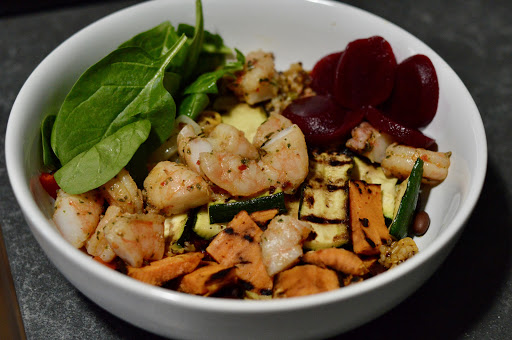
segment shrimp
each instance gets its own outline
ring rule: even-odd
[[[258,151],[245,137],[243,132],[230,125],[226,124],[220,123],[210,132],[209,137],[201,136],[197,135],[190,125],[186,125],[180,132],[178,136],[178,146],[181,159],[193,170],[202,175],[203,171],[201,170],[199,157],[201,153],[208,153],[213,151],[220,152],[226,152],[241,156],[245,158],[256,159],[259,155]]]
[[[104,200],[97,190],[93,190],[85,193],[72,195],[67,193],[62,190],[58,190],[55,205],[55,210],[53,216],[53,220],[63,237],[76,248],[81,248],[89,237],[94,231],[100,221],[100,217],[103,211],[103,204]]]
[[[259,126],[253,138],[253,145],[259,148],[273,136],[276,133],[294,124],[289,119],[279,114],[272,114],[264,123]]]
[[[151,171],[144,181],[144,194],[149,212],[160,213],[166,216],[182,213],[190,209],[200,206],[209,202],[211,195],[211,190],[208,184],[200,175],[183,165],[168,161],[164,161],[158,163]]]
[[[231,125],[221,123],[214,128],[209,135],[208,139],[213,148],[213,151],[229,152],[246,158],[253,159],[259,158],[259,154],[257,148],[245,138],[244,133]]]
[[[273,174],[275,183],[271,183],[272,186],[281,187],[285,193],[292,194],[297,189],[307,176],[309,169],[309,161],[307,147],[303,133],[297,125],[294,124],[273,135],[261,148],[262,153],[261,162],[265,171],[270,179],[273,177],[269,174]]]
[[[308,223],[289,216],[281,215],[272,219],[267,228],[262,234],[260,244],[262,251],[263,262],[269,275],[272,276],[292,266],[303,254],[302,245],[311,232],[311,227]]]
[[[206,138],[198,136],[194,129],[191,125],[187,124],[180,131],[177,138],[178,150],[182,162],[186,164],[189,168],[193,170],[197,173],[201,175],[203,174],[200,168],[199,163],[199,155],[204,152],[212,152],[213,148],[209,141]]]
[[[128,172],[128,171],[123,168],[118,174],[104,185],[100,187],[100,191],[109,204],[117,206],[121,208],[123,212],[130,213],[141,213],[143,210],[143,200],[141,191],[138,189],[136,184]]]
[[[281,187],[285,193],[293,193],[305,179],[308,173],[308,157],[307,148],[304,136],[298,126],[294,124],[280,131],[265,130],[271,131],[272,135],[259,150],[261,158],[257,160],[247,158],[228,152],[221,152],[201,153],[200,158],[200,168],[208,179],[221,188],[236,196],[251,196],[272,187]],[[279,123],[273,126],[281,126]]]
[[[165,246],[164,235],[164,223],[165,217],[155,214],[123,214],[113,218],[113,220],[105,226],[104,231],[108,243],[115,253],[132,267],[141,267],[144,260],[159,260],[163,258]]]
[[[386,175],[405,179],[409,176],[412,168],[417,158],[420,158],[424,161],[422,182],[433,185],[441,183],[447,177],[450,164],[450,160],[451,152],[438,152],[397,144],[395,143],[386,148],[386,156],[381,164],[383,170]]]
[[[386,148],[393,143],[393,138],[389,135],[376,129],[370,124],[367,122],[363,122],[353,129],[351,133],[352,137],[346,143],[347,147],[357,153],[368,158],[371,162],[381,163],[386,156]]]
[[[210,153],[202,153],[200,157],[201,168],[208,179],[221,188],[227,191],[234,196],[249,196],[265,190],[270,187],[271,183],[276,180],[267,176],[260,165],[256,160],[248,159],[241,156],[225,152],[212,152]]]
[[[247,54],[246,59],[246,64],[243,70],[235,81],[229,85],[237,97],[251,105],[273,98],[277,95],[278,89],[276,82],[277,73],[275,69],[273,54],[259,50]]]
[[[95,231],[89,238],[86,242],[85,245],[87,251],[90,255],[99,257],[105,262],[109,262],[113,260],[116,256],[115,252],[111,248],[105,236],[104,229],[107,225],[113,221],[113,219],[121,215],[123,210],[117,206],[112,205],[107,208],[104,216],[100,221]]]

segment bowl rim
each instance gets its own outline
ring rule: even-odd
[[[88,25],[71,36],[54,49],[34,70],[23,85],[12,107],[7,126],[5,142],[5,151],[6,165],[11,186],[15,196],[27,221],[61,256],[69,256],[68,261],[73,262],[89,274],[108,284],[152,300],[181,305],[188,308],[215,311],[246,313],[262,313],[306,309],[316,306],[338,302],[361,295],[399,279],[415,268],[426,262],[455,238],[463,228],[477,202],[484,184],[487,165],[487,143],[483,123],[476,104],[466,87],[450,66],[434,51],[419,39],[395,24],[369,12],[347,4],[326,0],[301,0],[305,2],[337,7],[343,7],[360,15],[370,16],[389,25],[416,40],[437,59],[464,92],[469,104],[473,109],[470,117],[475,122],[472,126],[475,137],[479,142],[475,153],[478,165],[474,172],[473,181],[465,198],[450,224],[430,245],[412,258],[392,270],[360,283],[332,291],[308,296],[267,301],[256,301],[217,299],[195,296],[145,284],[92,261],[90,257],[67,243],[51,225],[35,201],[25,176],[27,172],[23,160],[24,146],[17,133],[25,125],[23,111],[25,105],[24,100],[32,93],[31,84],[44,70],[45,64],[67,46],[70,41],[90,31],[92,27],[126,11],[132,11],[141,6],[150,6],[154,2],[164,2],[156,0],[130,6],[106,16]]]

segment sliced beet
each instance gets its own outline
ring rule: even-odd
[[[406,127],[394,121],[387,117],[377,109],[372,107],[364,108],[366,120],[374,127],[394,137],[400,143],[414,147],[424,148],[427,149],[435,144],[435,140],[425,135],[419,130]]]
[[[439,94],[439,89],[437,75],[434,67],[431,61],[427,56],[418,54],[408,58],[402,62],[397,67],[395,77],[395,84],[391,96],[385,106],[384,113],[393,120],[401,124],[410,128],[419,128],[428,125],[433,119],[437,110]]]
[[[389,43],[384,38],[377,36],[356,40],[348,44],[345,51],[341,57],[336,70],[333,95],[337,102],[344,107],[352,109],[358,109],[365,106],[375,106],[380,104],[387,100],[391,93],[394,81],[396,65],[396,59]]]
[[[282,114],[300,127],[305,136],[307,142],[316,145],[326,145],[341,142],[350,132],[363,118],[363,113],[351,113],[341,107],[329,96],[317,95],[315,96],[301,98],[294,101],[286,107]]]
[[[337,66],[342,55],[343,51],[340,52],[333,53],[324,57],[317,62],[311,72],[311,79],[312,77],[311,85],[312,89],[318,94],[322,95],[333,94],[334,80]]]

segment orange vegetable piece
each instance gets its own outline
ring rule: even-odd
[[[383,240],[386,241],[392,239],[385,224],[382,207],[382,198],[380,185],[374,184],[368,184],[362,181],[349,181],[350,222],[352,241],[354,252],[358,254],[371,255],[378,254]]]
[[[193,271],[199,264],[204,254],[197,252],[192,252],[171,257],[167,257],[163,259],[151,262],[149,265],[139,268],[128,266],[127,269],[127,275],[140,281],[154,285],[159,286],[173,279]]]
[[[336,289],[340,287],[338,276],[333,270],[321,268],[314,265],[305,265],[301,266],[296,266],[290,269],[283,271],[276,275],[275,283],[273,293],[273,298],[283,298],[310,295]]]
[[[209,296],[220,290],[222,288],[237,282],[236,267],[229,267],[219,264],[213,263],[195,270],[191,273],[184,276],[181,280],[177,290],[186,293],[198,295]]]
[[[271,209],[269,210],[257,211],[250,214],[251,219],[259,225],[264,225],[275,217],[278,213],[278,209]]]
[[[262,251],[259,243],[261,237],[262,231],[254,221],[250,217],[246,211],[240,211],[233,219],[222,232],[217,235],[211,242],[206,251],[219,263],[225,266],[236,266],[237,277],[250,285],[252,289],[247,289],[257,293],[272,290],[273,282],[271,278],[268,274],[262,260]]]
[[[369,272],[362,260],[354,253],[345,249],[337,248],[328,248],[315,251],[311,251],[304,254],[303,261],[307,263],[314,264],[322,268],[329,267],[333,269],[347,274],[351,274],[361,276]]]

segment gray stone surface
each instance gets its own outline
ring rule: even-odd
[[[389,2],[365,0],[347,2],[383,17],[407,30],[425,42],[444,58],[465,83],[479,108],[485,125],[489,147],[488,173],[482,195],[462,237],[447,260],[433,277],[413,295],[389,313],[355,330],[340,336],[336,339],[365,339],[377,337],[399,339],[510,339],[512,332],[512,247],[511,210],[512,178],[509,174],[512,166],[512,144],[508,129],[512,127],[512,1],[459,0],[455,1],[427,0]],[[70,285],[48,260],[31,234],[14,199],[5,169],[4,136],[2,132],[0,155],[0,213],[1,223],[28,338],[33,339],[152,339],[157,338],[126,323],[98,307]],[[0,18],[0,127],[5,131],[10,109],[23,83],[40,61],[67,37],[88,24],[136,1],[116,1]]]

